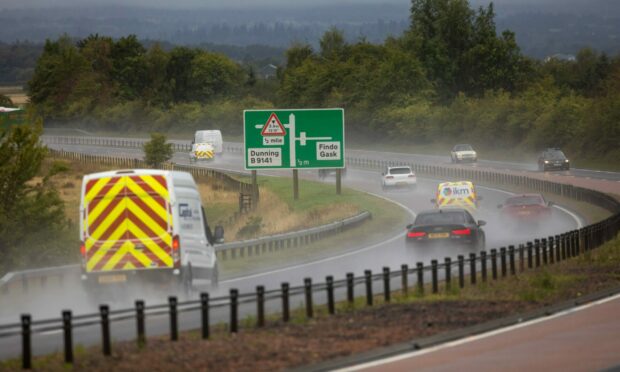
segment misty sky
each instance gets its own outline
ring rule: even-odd
[[[398,4],[409,5],[410,0],[172,0],[58,0],[0,0],[0,8],[45,8],[75,6],[83,7],[96,6],[117,5],[144,7],[175,8],[228,8],[232,7],[239,8],[282,7],[290,8],[299,7],[308,7],[322,5],[339,5],[364,3],[377,4]],[[547,5],[554,4],[561,6],[567,3],[576,3],[587,4],[590,0],[493,0],[495,4],[500,5],[504,4],[511,5],[534,4],[539,5],[543,4]],[[469,0],[473,4],[488,3],[484,0]]]

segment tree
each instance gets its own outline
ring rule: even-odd
[[[173,152],[172,143],[166,143],[166,138],[164,134],[158,133],[151,133],[151,139],[149,142],[145,143],[143,147],[145,155],[145,162],[150,166],[156,168],[160,167],[164,162],[172,158]]]
[[[12,101],[8,96],[1,94],[0,95],[0,106],[5,107],[13,107],[14,105]]]
[[[0,270],[27,264],[31,266],[46,262],[51,263],[50,258],[59,252],[74,248],[62,238],[62,232],[69,226],[64,214],[64,205],[57,192],[50,182],[50,178],[55,174],[51,171],[40,179],[34,178],[40,175],[41,165],[48,151],[40,143],[39,138],[43,128],[39,122],[36,126],[29,125],[15,126],[8,130],[0,132]]]

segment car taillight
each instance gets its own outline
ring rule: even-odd
[[[426,233],[424,232],[408,232],[407,237],[412,238],[422,237],[426,235]]]
[[[452,233],[454,235],[471,235],[471,229],[467,228],[465,229],[461,229],[453,230]]]

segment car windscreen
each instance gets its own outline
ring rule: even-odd
[[[523,196],[519,197],[516,197],[508,199],[505,204],[508,205],[516,206],[527,205],[536,205],[543,204],[543,201],[541,197],[537,196]]]
[[[414,223],[416,225],[435,225],[458,224],[463,224],[467,222],[466,216],[464,212],[458,211],[442,211],[442,212],[422,214],[418,215]]]
[[[562,160],[566,159],[566,157],[562,151],[557,150],[555,151],[549,151],[545,153],[545,158],[549,159],[558,160]]]
[[[455,151],[473,151],[473,148],[469,145],[456,145],[455,147]]]
[[[402,167],[400,168],[391,168],[389,171],[390,174],[397,174],[395,175],[402,174],[407,174],[411,173],[411,169],[407,167]]]

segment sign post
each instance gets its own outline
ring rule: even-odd
[[[339,170],[345,167],[344,138],[344,109],[292,109],[288,110],[244,110],[244,161],[246,170],[269,169],[313,169],[336,168],[339,176]],[[337,192],[339,193],[340,181],[338,176],[337,183]],[[295,187],[294,196],[298,196],[298,191]],[[294,182],[296,175],[294,171]]]

